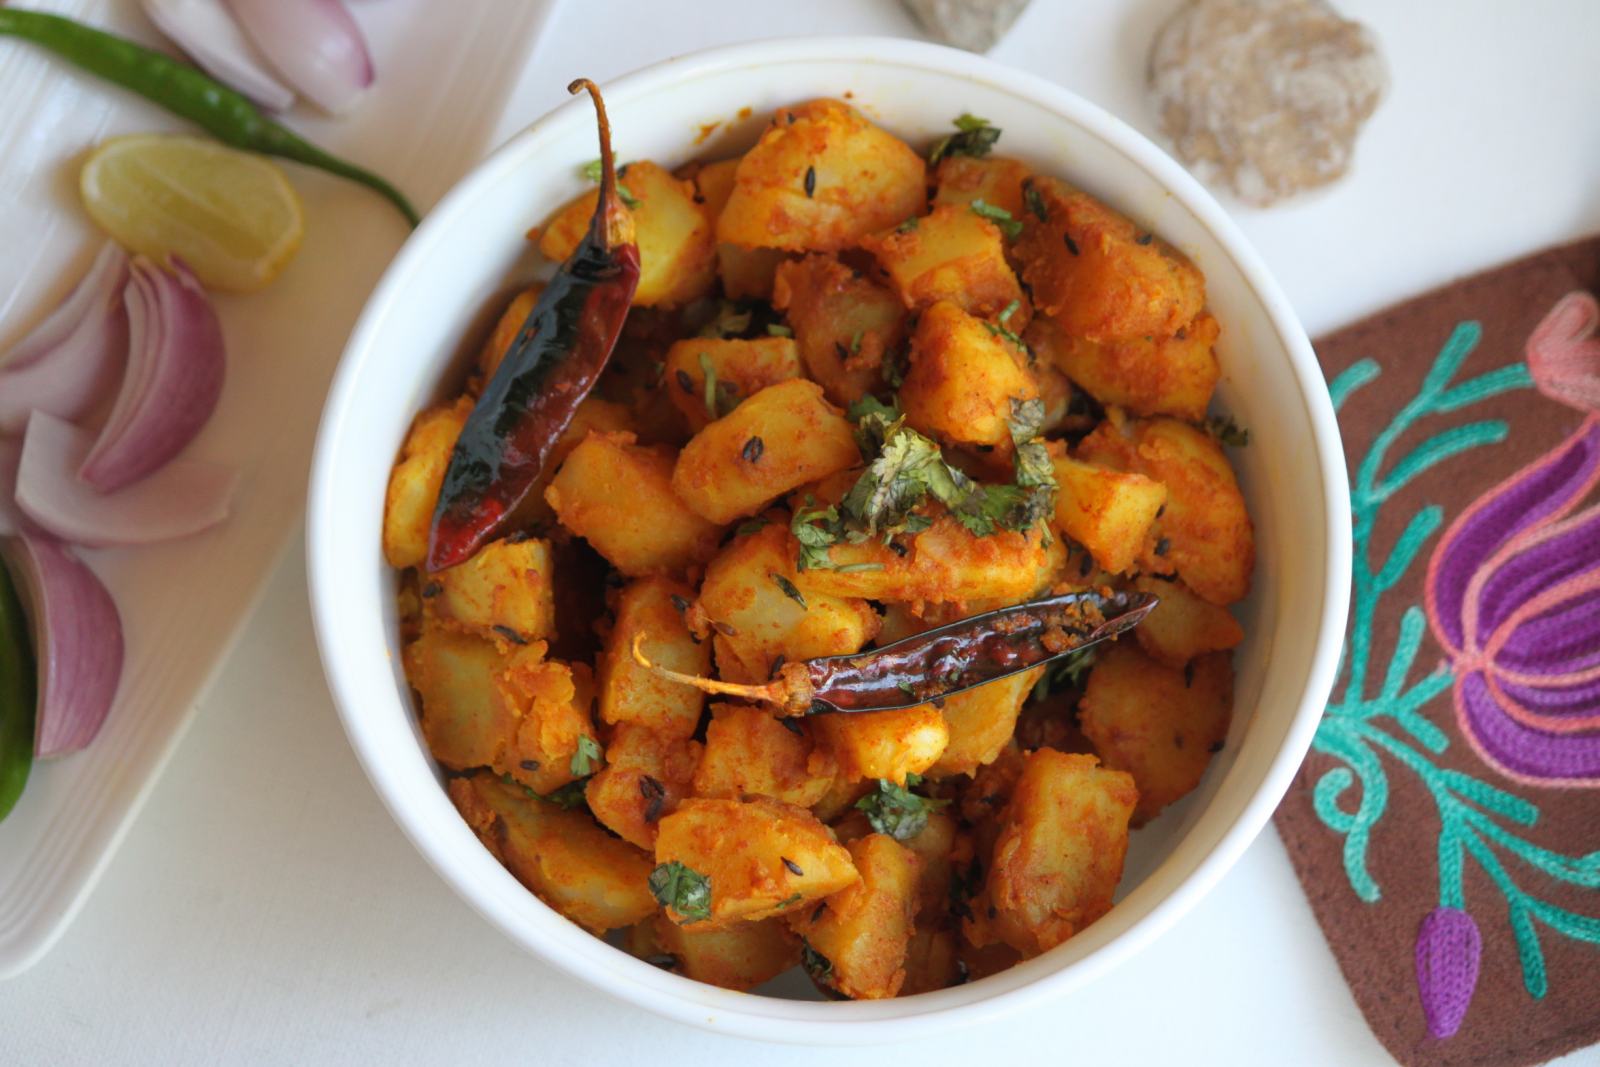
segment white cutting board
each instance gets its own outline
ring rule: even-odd
[[[0,978],[20,972],[41,956],[70,921],[123,836],[190,719],[200,696],[248,615],[273,564],[299,527],[314,431],[328,380],[365,297],[409,231],[393,207],[364,188],[285,163],[306,208],[305,244],[283,275],[263,293],[215,298],[228,342],[228,380],[216,414],[186,455],[233,464],[242,474],[233,514],[224,526],[193,538],[151,547],[82,553],[110,588],[121,610],[127,637],[127,661],[117,701],[99,737],[84,752],[36,766],[18,806],[0,825]],[[424,212],[488,147],[503,105],[549,12],[548,0],[452,0],[446,7],[415,0],[367,0],[350,6],[366,33],[377,71],[377,85],[349,115],[325,120],[301,104],[284,121],[318,144],[386,176]],[[78,202],[75,179],[87,150],[109,135],[192,128],[119,88],[102,83],[33,46],[0,37],[0,351],[26,333],[80,277],[101,241]],[[49,10],[154,44],[162,41],[131,0],[30,1],[26,6]],[[318,673],[318,663],[283,663],[283,671]]]

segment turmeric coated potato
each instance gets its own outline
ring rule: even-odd
[[[1038,529],[1027,532],[1001,531],[980,538],[948,514],[934,510],[931,527],[909,540],[905,555],[877,540],[856,543],[840,542],[831,548],[832,569],[809,569],[803,574],[807,587],[838,596],[856,596],[882,600],[975,602],[998,601],[1009,604],[1024,600],[1047,584],[1059,564],[1063,548],[1058,539],[1047,545]]]
[[[1125,857],[1130,819],[1138,797],[1132,776],[1101,767],[1095,757],[1040,749],[1029,754],[1004,812],[981,896],[973,905],[974,917],[964,921],[967,935],[976,946],[998,941],[1031,958],[1071,938],[1110,909]]]
[[[792,539],[784,522],[772,522],[753,532],[735,538],[709,563],[697,602],[713,626],[716,663],[721,677],[735,681],[765,682],[779,656],[791,661],[858,651],[875,636],[879,617],[863,599],[829,594],[815,582],[825,571],[797,572]]]
[[[815,734],[838,761],[840,776],[849,779],[885,779],[903,785],[908,774],[922,774],[937,761],[948,743],[949,730],[938,710],[929,704],[902,709],[815,716],[808,719]]]
[[[1026,355],[980,320],[948,301],[934,304],[922,313],[912,339],[909,367],[898,398],[910,426],[945,443],[992,446],[1009,443],[1013,401],[1026,401],[1038,398],[1038,385],[1026,367]]]
[[[781,918],[739,923],[720,928],[704,929],[698,926],[680,926],[660,914],[643,928],[649,932],[647,942],[636,947],[630,942],[631,952],[692,979],[745,993],[800,963],[800,941]]]
[[[687,505],[711,523],[724,524],[742,516],[753,515],[791,489],[859,463],[860,455],[850,423],[823,398],[821,386],[806,380],[790,380],[767,387],[697,433],[681,451],[672,474],[672,488]]]
[[[739,921],[757,920],[796,911],[855,882],[859,878],[850,855],[809,811],[760,796],[744,800],[693,798],[682,802],[674,813],[661,819],[655,850],[657,864],[679,863],[708,880],[710,891],[709,919],[693,920],[669,906],[666,913],[673,921],[696,928],[722,928]]]
[[[1003,210],[1016,220],[1022,220],[1027,209],[1023,194],[1023,183],[1032,173],[1029,167],[1019,160],[992,155],[980,158],[964,155],[949,155],[940,161],[934,171],[935,205],[949,204],[965,207],[978,200]]]
[[[1044,218],[1030,211],[1015,250],[1037,312],[1052,316],[1070,335],[1098,342],[1171,336],[1194,319],[1205,302],[1204,281],[1198,270],[1171,249],[1098,200],[1053,177],[1032,177],[1028,187]]]
[[[605,750],[606,765],[589,779],[584,794],[595,819],[624,840],[646,850],[653,849],[660,817],[670,814],[691,791],[691,783],[701,755],[701,745],[696,741],[659,734],[647,727],[629,722],[615,726]]]
[[[1135,824],[1145,823],[1198,785],[1213,754],[1223,746],[1231,714],[1233,673],[1227,652],[1203,654],[1185,669],[1172,669],[1149,659],[1134,643],[1123,640],[1103,649],[1097,657],[1080,708],[1080,725],[1106,766],[1131,773],[1139,793]]]
[[[925,308],[946,301],[977,317],[996,316],[1015,301],[1019,308],[1008,319],[1007,326],[1019,333],[1026,324],[1027,313],[1023,308],[1023,292],[1006,258],[1000,229],[967,205],[938,204],[929,215],[862,240],[863,247],[873,253],[907,308]]]
[[[565,811],[485,775],[453,779],[447,784],[451,800],[486,847],[526,887],[554,909],[595,934],[641,922],[657,910],[647,884],[652,865],[647,853],[606,833],[581,811]]]
[[[632,302],[639,307],[676,307],[709,294],[715,285],[716,253],[713,218],[697,200],[693,183],[679,180],[655,163],[640,160],[620,168],[618,178],[635,202],[628,209],[633,216],[640,263],[640,279]],[[566,261],[586,233],[598,199],[598,190],[590,190],[569,203],[545,224],[539,245],[542,254],[555,262]]]
[[[1134,579],[1133,588],[1160,597],[1158,605],[1135,630],[1140,647],[1155,660],[1169,667],[1182,669],[1191,659],[1209,652],[1225,651],[1237,646],[1243,639],[1243,629],[1228,610],[1199,598],[1182,581],[1145,574]]]
[[[721,280],[724,295],[731,299],[767,299],[772,296],[775,273],[785,259],[785,254],[778,248],[751,248],[720,241],[717,245],[717,272]],[[701,168],[693,178],[709,218],[716,220],[732,193],[740,159],[736,158],[711,163]]]
[[[1167,489],[1159,482],[1139,474],[1112,470],[1063,456],[1054,457],[1052,463],[1059,489],[1054,518],[1060,532],[1083,545],[1102,569],[1113,574],[1128,570],[1139,556],[1157,516],[1167,499]]]
[[[715,551],[720,529],[688,506],[673,489],[673,456],[664,447],[636,445],[632,434],[593,433],[572,451],[544,493],[563,525],[584,538],[621,573],[632,576],[678,571],[709,558]]]
[[[971,690],[946,697],[940,712],[948,730],[949,741],[939,759],[929,770],[930,776],[937,778],[955,774],[971,774],[979,767],[996,759],[1015,731],[1021,708],[1042,672],[1041,668],[1010,676]]]
[[[963,975],[956,935],[951,930],[919,926],[914,930],[908,943],[904,966],[906,977],[897,995],[908,996],[948,988],[962,983]]]
[[[426,557],[433,514],[455,442],[473,407],[472,397],[460,396],[453,403],[426,410],[416,418],[403,446],[400,458],[392,470],[387,490],[383,529],[383,550],[390,567],[402,568],[420,565]]]
[[[408,681],[419,697],[422,733],[433,758],[452,771],[488,767],[503,762],[503,752],[516,729],[518,714],[514,698],[504,685],[505,658],[493,643],[478,636],[426,626],[421,635],[404,649],[403,658]]]
[[[861,237],[923,213],[926,203],[925,166],[921,157],[902,142],[868,122],[858,111],[839,101],[824,99],[778,110],[757,144],[742,157],[736,170],[734,185],[717,221],[716,240],[749,248],[775,248],[796,251],[836,251],[854,246]]]
[[[555,635],[554,590],[550,542],[535,538],[507,538],[488,543],[464,563],[436,573],[421,590],[429,612],[447,627],[524,642],[551,638]]]
[[[1168,500],[1154,531],[1158,549],[1164,539],[1166,550],[1144,560],[1147,569],[1163,572],[1173,569],[1196,594],[1213,604],[1228,605],[1248,595],[1255,554],[1253,526],[1232,469],[1220,445],[1208,433],[1176,420],[1161,418],[1134,422],[1125,434],[1107,422],[1081,442],[1080,455],[1138,471],[1166,486]]]
[[[778,720],[767,708],[718,703],[712,707],[712,717],[706,729],[704,753],[693,779],[694,796],[735,799],[751,796],[765,796],[801,807],[810,807],[827,795],[837,775],[837,764],[832,752],[816,743],[807,724]]]
[[[667,352],[664,377],[665,391],[674,407],[682,412],[692,433],[699,431],[733,407],[771,385],[801,377],[801,365],[795,341],[785,336],[753,339],[692,338],[675,342]],[[709,393],[706,384],[708,366],[713,383]]]
[[[808,375],[820,384],[831,402],[845,407],[880,388],[886,379],[887,364],[904,345],[907,311],[894,293],[828,254],[813,254],[778,266],[772,291],[773,307],[786,313]]]
[[[849,854],[861,876],[855,883],[827,897],[822,908],[798,912],[790,924],[800,934],[810,952],[806,958],[811,975],[818,984],[855,999],[878,999],[896,996],[905,980],[905,959],[913,928],[920,862],[915,854],[886,834],[873,834],[850,843]]]
[[[1101,404],[1116,404],[1137,415],[1170,415],[1196,422],[1204,417],[1221,370],[1213,350],[1220,332],[1215,318],[1204,312],[1187,325],[1167,337],[1137,337],[1100,343],[1069,335],[1055,320],[1041,316],[1032,322],[1023,336],[1041,358],[1048,360]]]
[[[704,694],[694,687],[668,679],[636,662],[633,653],[635,638],[642,638],[639,649],[651,663],[689,675],[705,675],[711,667],[711,645],[691,633],[683,617],[694,596],[691,586],[665,577],[640,578],[626,586],[618,597],[613,624],[598,663],[598,704],[602,722],[617,724],[634,722],[664,736],[686,738],[696,732],[704,704]]]

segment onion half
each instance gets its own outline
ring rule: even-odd
[[[128,363],[120,391],[107,422],[77,475],[100,492],[112,493],[146,477],[166,464],[194,439],[212,415],[220,395],[225,374],[225,351],[221,326],[202,286],[175,256],[170,274],[141,255],[134,258],[124,295],[129,332]]]
[[[221,0],[142,0],[143,9],[152,22],[199,66],[222,82],[263,106],[279,112],[293,105],[294,93],[274,75]]]
[[[221,465],[191,460],[174,461],[138,484],[113,494],[102,494],[75,476],[91,445],[90,436],[70,424],[41,412],[35,412],[29,422],[18,467],[15,501],[28,520],[60,539],[88,546],[145,544],[189,536],[225,520],[238,476]]]
[[[226,0],[245,33],[278,72],[301,93],[331,114],[349,109],[374,79],[373,65],[361,30],[340,0]]]
[[[109,592],[94,573],[63,544],[44,535],[24,533],[7,541],[7,555],[31,627],[38,674],[38,700],[35,733],[35,755],[41,758],[57,757],[82,749],[96,737],[114,701],[124,663],[125,647],[121,618]]]
[[[128,257],[114,241],[105,243],[91,267],[64,301],[0,361],[0,434],[21,433],[32,410],[38,409],[72,420],[89,411],[111,388],[124,363],[128,340],[128,326],[121,293],[128,275]]]

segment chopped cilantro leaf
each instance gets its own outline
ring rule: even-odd
[[[585,164],[580,170],[581,175],[587,180],[597,183],[601,182],[603,175],[603,165],[601,159],[595,159]],[[627,208],[632,209],[638,207],[641,201],[632,195],[626,187],[620,181],[615,185],[619,197]]]
[[[1203,428],[1224,445],[1232,447],[1243,447],[1249,445],[1250,435],[1248,429],[1239,427],[1232,416],[1208,416],[1204,421]]]
[[[1047,221],[1048,212],[1041,193],[1037,187],[1031,180],[1023,185],[1023,194],[1025,206],[1042,222]]]
[[[582,807],[587,803],[586,794],[587,778],[579,778],[562,786],[548,794],[541,795],[540,799],[553,804],[565,810],[571,810]]]
[[[780,337],[793,337],[793,332],[791,328],[783,324],[771,323],[766,326],[766,331],[769,336]]]
[[[675,859],[654,868],[648,879],[648,888],[659,903],[674,910],[687,921],[705,920],[711,917],[712,892],[710,882],[706,877]]]
[[[577,777],[585,777],[593,773],[595,766],[603,757],[603,751],[595,739],[587,735],[579,735],[577,748],[570,760],[570,772]]]
[[[798,570],[833,568],[830,550],[844,535],[837,508],[832,506],[822,509],[811,507],[814,502],[808,495],[806,508],[798,509],[792,517],[790,529],[800,545],[800,553],[796,565]]]
[[[763,528],[768,524],[768,520],[758,517],[746,521],[742,523],[736,528],[735,532],[737,536],[746,536],[757,532]]]
[[[879,779],[875,790],[856,802],[855,808],[866,813],[869,824],[875,832],[884,833],[902,842],[913,838],[925,828],[929,813],[948,804],[949,800],[935,800],[912,793],[909,788],[915,784],[908,775],[906,786],[900,786],[887,779]]]
[[[970,202],[969,207],[974,213],[995,223],[1008,238],[1016,238],[1024,228],[1022,222],[1014,218],[1008,210],[988,203],[981,197]]]
[[[945,156],[962,155],[979,158],[988,155],[1001,136],[1001,129],[990,125],[988,120],[965,113],[953,121],[959,132],[942,138],[931,150],[928,161],[930,166],[938,164]]]

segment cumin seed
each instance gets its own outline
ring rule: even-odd
[[[764,442],[760,436],[751,436],[741,450],[741,455],[744,460],[751,463],[756,463],[762,456],[764,449]]]
[[[805,191],[807,198],[813,198],[816,185],[816,175],[814,166],[810,166],[807,170],[804,183]]]
[[[676,371],[675,378],[678,385],[683,392],[688,395],[695,395],[696,389],[692,377],[684,370],[680,368]]]
[[[1064,235],[1065,244],[1070,253],[1075,256],[1079,255],[1079,248],[1069,232]]]
[[[803,870],[793,861],[786,857],[780,857],[783,864],[788,871],[797,877],[803,877]]]

